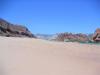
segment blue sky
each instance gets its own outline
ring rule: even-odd
[[[19,24],[24,25],[29,28],[29,30],[33,33],[50,34],[52,34],[62,32],[82,33],[93,33],[96,28],[100,27],[100,7],[99,5],[100,1],[98,0],[0,0],[0,9],[1,9],[0,13],[0,17],[10,22],[15,24]]]

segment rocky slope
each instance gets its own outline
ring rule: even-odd
[[[65,32],[67,33],[61,33],[49,35],[47,34],[35,34],[36,37],[40,39],[48,40],[52,41],[56,41],[69,42],[84,42],[89,43],[100,42],[100,29],[98,29],[100,28],[96,29],[95,33],[88,34],[84,34],[80,33],[76,34]]]
[[[62,33],[50,35],[46,34],[35,34],[33,35],[25,26],[12,24],[2,19],[0,19],[0,36],[13,37],[32,37],[36,38],[36,37],[40,39],[50,40],[57,41],[73,42],[100,42],[100,28],[96,29],[95,33],[93,34],[85,35],[87,34],[78,33],[80,34],[66,33]]]
[[[19,25],[15,25],[8,22],[2,19],[0,19],[0,36],[14,37],[35,37],[26,27]]]
[[[88,34],[88,35],[80,33],[81,34],[77,34],[67,33],[59,33],[55,39],[56,41],[60,41],[71,42],[87,42],[91,43],[89,42],[93,43],[96,42],[100,42],[100,28],[97,28],[95,32],[92,34]]]
[[[59,36],[55,39],[58,41],[71,41],[75,42],[73,41],[85,42],[89,41],[89,39],[87,35],[85,34],[80,34],[82,33],[78,34],[66,33],[61,33],[57,35]]]
[[[96,30],[93,36],[93,40],[96,42],[100,42],[100,28],[96,29]]]

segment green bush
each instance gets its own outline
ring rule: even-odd
[[[100,42],[98,43],[91,40],[87,41],[84,41],[86,42],[79,40],[81,39],[64,39],[64,42],[76,42],[84,44],[93,44],[100,45]]]

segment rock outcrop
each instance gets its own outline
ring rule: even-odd
[[[93,41],[98,42],[100,42],[100,28],[96,29],[95,33],[93,35]]]
[[[15,25],[8,22],[2,19],[0,19],[0,36],[14,37],[34,37],[35,39],[35,37],[26,27],[19,25]]]
[[[79,42],[88,42],[89,40],[87,35],[83,34],[78,34],[66,33],[61,33],[57,35],[59,36],[55,39],[58,41],[69,41],[76,42],[74,41]]]

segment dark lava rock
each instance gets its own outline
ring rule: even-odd
[[[100,42],[100,28],[96,29],[95,33],[93,35],[93,40],[96,42]]]
[[[17,25],[12,24],[2,19],[0,19],[0,36],[14,37],[31,37],[36,38],[25,26]]]

